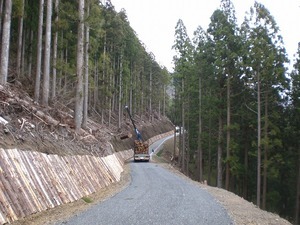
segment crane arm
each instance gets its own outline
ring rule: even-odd
[[[125,106],[125,110],[126,109],[132,123],[134,128],[134,132],[135,130],[137,140],[142,141],[142,137],[141,134],[136,127],[135,123],[134,122],[130,113],[129,108],[128,106]]]

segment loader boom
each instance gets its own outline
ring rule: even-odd
[[[142,137],[141,134],[136,127],[136,126],[132,117],[129,110],[128,106],[125,106],[126,109],[131,121],[133,125],[137,140],[142,141]]]
[[[141,133],[139,131],[137,128],[131,115],[128,106],[125,106],[125,110],[126,109],[132,123],[134,128],[134,131],[136,135],[136,139],[134,142],[134,161],[145,161],[149,162],[150,158],[149,152],[149,148],[148,144],[143,142]]]

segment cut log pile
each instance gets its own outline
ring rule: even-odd
[[[135,140],[134,143],[134,153],[137,154],[148,154],[148,149],[149,145],[146,143],[141,142],[143,141]]]

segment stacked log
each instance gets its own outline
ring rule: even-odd
[[[135,140],[134,143],[134,153],[137,154],[147,154],[148,152],[148,144],[138,140]]]

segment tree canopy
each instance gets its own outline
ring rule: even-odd
[[[176,54],[174,58],[175,69],[173,75],[173,82],[175,89],[175,98],[171,118],[184,132],[180,135],[178,164],[187,175],[202,182],[206,180],[208,184],[223,187],[242,196],[246,199],[255,203],[261,208],[275,212],[293,221],[299,221],[299,145],[296,130],[300,128],[298,122],[299,76],[299,48],[293,72],[289,72],[286,67],[288,60],[280,30],[274,18],[265,6],[257,2],[250,8],[243,23],[238,27],[236,19],[234,6],[230,0],[221,0],[220,7],[213,12],[207,31],[200,27],[194,32],[193,44],[187,34],[183,21],[179,20],[175,30],[175,46]]]

